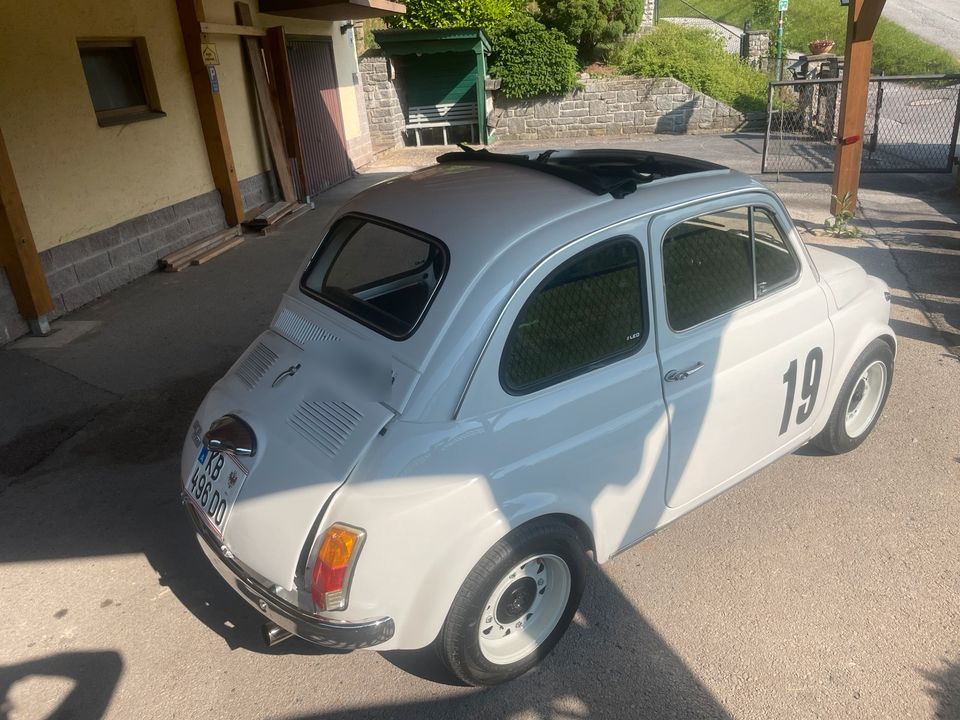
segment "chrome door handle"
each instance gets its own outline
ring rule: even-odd
[[[685,370],[672,370],[666,373],[663,379],[667,382],[673,382],[685,380],[688,377],[704,368],[704,364],[699,362],[692,367]]]

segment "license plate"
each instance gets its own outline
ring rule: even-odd
[[[184,490],[210,528],[222,539],[225,524],[244,480],[249,473],[234,456],[202,447],[189,477],[184,484]]]

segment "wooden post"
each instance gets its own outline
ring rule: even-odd
[[[859,183],[872,54],[873,34],[886,0],[849,0],[847,29],[841,97],[838,136],[832,192],[835,198],[842,198],[844,194],[849,193],[849,206],[855,208]],[[835,215],[840,209],[838,200],[832,199],[831,212]]]
[[[200,24],[206,21],[201,0],[176,0],[182,33],[208,157],[215,184],[220,193],[227,224],[231,226],[239,224],[243,220],[244,212],[220,94],[202,58]]]
[[[305,196],[307,184],[302,147],[299,136],[294,100],[294,91],[287,52],[285,31],[282,26],[268,27],[264,45],[264,50],[270,67],[272,79],[278,102],[278,114],[283,132],[287,155],[294,160],[301,199]]]
[[[297,200],[279,123],[273,102],[258,38],[244,35],[240,41],[244,45],[250,65],[257,97],[260,108],[268,143],[268,147],[273,161],[277,182],[284,200],[290,202]],[[244,2],[235,2],[238,23],[249,27],[252,23],[252,14],[248,5]]]
[[[48,285],[39,258],[2,133],[0,131],[0,263],[6,270],[9,282],[20,313],[28,321],[32,334],[43,335],[49,333],[49,326],[45,316],[54,309]]]

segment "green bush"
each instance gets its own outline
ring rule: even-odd
[[[557,30],[548,29],[525,14],[518,13],[492,34],[491,40],[493,49],[489,71],[491,75],[501,79],[501,91],[509,98],[525,98],[539,95],[562,94],[573,89],[577,83],[576,51]]]
[[[665,22],[636,42],[626,45],[616,59],[621,73],[646,77],[672,77],[743,112],[766,109],[767,77],[725,51],[721,42],[710,30],[683,27]]]
[[[385,20],[390,27],[408,29],[438,29],[456,27],[478,27],[490,32],[501,26],[518,9],[515,0],[406,0],[406,14],[394,15]]]
[[[620,41],[626,33],[634,33],[642,20],[643,0],[538,0],[537,5],[538,10],[537,19],[548,27],[556,29],[563,33],[569,42],[576,46],[582,59],[586,61],[595,59],[595,51],[599,44]]]

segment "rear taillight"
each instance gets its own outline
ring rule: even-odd
[[[312,572],[311,585],[311,595],[318,611],[343,610],[347,605],[350,579],[366,533],[361,529],[337,523],[326,530],[320,545]]]

